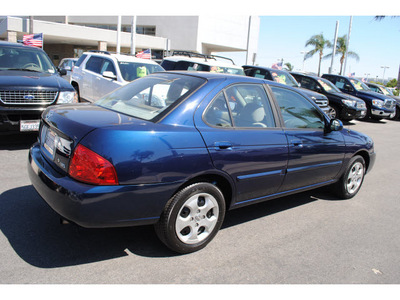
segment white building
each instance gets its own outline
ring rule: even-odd
[[[231,16],[226,15],[217,17],[205,16],[136,16],[123,16],[119,18],[115,16],[9,16],[0,17],[0,40],[15,42],[22,39],[24,34],[33,33],[44,33],[44,49],[56,65],[64,57],[78,57],[83,51],[92,50],[101,50],[118,51],[117,45],[121,52],[131,53],[131,48],[134,44],[135,52],[150,49],[157,58],[162,58],[164,50],[181,50],[209,54],[216,52],[247,52],[247,63],[251,64],[257,52],[260,20],[257,16]],[[136,26],[136,34],[132,38],[131,29]],[[118,27],[120,27],[120,34],[118,34]]]

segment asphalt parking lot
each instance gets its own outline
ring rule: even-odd
[[[1,137],[0,148],[0,284],[93,284],[149,284],[209,284],[213,283],[224,284],[246,283],[273,284],[398,284],[400,280],[400,209],[398,204],[400,197],[400,163],[397,154],[400,148],[400,122],[385,121],[367,122],[353,121],[344,127],[367,133],[374,140],[377,159],[373,170],[366,176],[363,187],[356,197],[350,200],[337,200],[325,190],[317,190],[271,201],[228,212],[221,230],[216,237],[204,250],[188,255],[177,255],[168,250],[157,238],[151,226],[127,228],[101,229],[86,229],[71,225],[59,225],[59,218],[38,195],[30,183],[26,169],[28,149],[35,139],[35,135]]]

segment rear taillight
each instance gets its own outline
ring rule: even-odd
[[[118,180],[116,172],[114,166],[107,160],[101,156],[91,150],[80,144],[78,144],[74,151],[70,164],[69,169],[69,175],[73,178],[79,181],[91,184],[98,185],[118,185]]]

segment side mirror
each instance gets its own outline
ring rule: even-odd
[[[113,72],[109,71],[104,71],[102,74],[103,77],[115,80],[116,78],[117,80],[117,77]]]
[[[64,69],[60,69],[59,72],[60,75],[62,76],[67,75],[67,71]]]
[[[341,131],[343,128],[343,124],[340,120],[336,119],[331,119],[329,124],[328,131],[328,132],[337,131]]]

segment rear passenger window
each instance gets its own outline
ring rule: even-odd
[[[299,94],[293,91],[287,89],[276,87],[271,87],[271,88],[278,103],[281,111],[284,122],[286,128],[314,128],[323,129],[325,126],[325,122],[323,116],[311,102]]]
[[[205,113],[204,118],[207,123],[213,126],[226,127],[259,128],[275,127],[275,121],[270,103],[265,91],[261,85],[247,84],[238,84],[228,88],[219,94],[213,101]]]
[[[209,125],[219,127],[232,127],[232,122],[226,100],[225,95],[222,91],[213,101],[209,107],[207,109],[204,115],[204,119]]]

